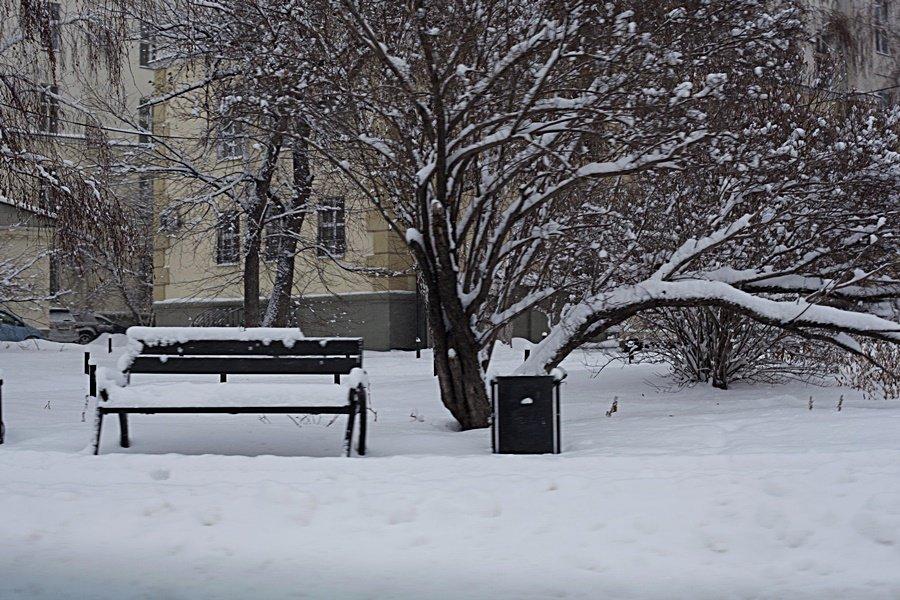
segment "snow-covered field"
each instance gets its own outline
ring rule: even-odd
[[[492,456],[488,431],[456,432],[438,397],[428,358],[400,352],[365,354],[377,418],[370,428],[370,457],[339,458],[343,425],[327,417],[292,420],[285,416],[133,416],[131,450],[118,449],[115,420],[104,430],[103,456],[89,456],[92,406],[86,406],[81,346],[42,343],[0,346],[7,443],[0,447],[0,598],[512,598],[900,598],[900,405],[865,401],[847,390],[783,386],[746,386],[725,392],[705,388],[672,391],[656,366],[611,366],[596,375],[585,364],[601,361],[599,354],[577,354],[565,365],[570,374],[563,388],[563,455],[536,457]],[[497,363],[507,371],[521,360],[521,352],[504,350]],[[102,342],[92,350],[111,364],[118,353],[104,355]],[[609,419],[604,415],[615,396],[620,410]],[[842,392],[846,396],[841,413],[834,409]],[[324,381],[328,378],[300,377],[298,381]]]

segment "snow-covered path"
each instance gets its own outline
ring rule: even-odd
[[[571,374],[564,391],[564,454],[556,457],[490,456],[488,432],[455,433],[437,399],[429,363],[406,353],[367,353],[378,418],[371,431],[372,456],[360,459],[300,456],[338,454],[341,430],[318,423],[248,417],[152,416],[134,418],[134,448],[117,449],[112,426],[101,457],[85,455],[91,421],[82,423],[84,380],[78,346],[47,346],[41,352],[0,347],[0,366],[5,370],[4,417],[10,433],[0,451],[0,598],[727,598],[900,598],[900,405],[862,401],[848,393],[841,413],[833,408],[842,390],[794,386],[660,392],[657,367],[609,367],[594,379],[577,356],[567,366]],[[621,408],[611,419],[603,415],[615,395]],[[500,361],[513,366],[521,356],[509,352]]]

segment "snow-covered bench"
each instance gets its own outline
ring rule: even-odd
[[[355,420],[359,415],[358,455],[365,455],[367,397],[365,373],[362,369],[362,338],[306,338],[296,329],[268,328],[165,328],[133,327],[128,330],[129,345],[116,370],[100,369],[97,376],[98,395],[93,452],[98,455],[103,418],[106,414],[117,414],[119,418],[121,447],[129,447],[127,414],[188,413],[237,414],[241,413],[348,414],[344,445],[345,454],[350,456]],[[343,385],[299,383],[241,383],[224,385],[228,375],[280,375],[318,374],[334,375],[335,384],[341,384],[341,375],[348,375]],[[193,382],[151,382],[130,386],[132,374],[219,375],[219,383]]]

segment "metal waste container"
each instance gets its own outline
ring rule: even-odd
[[[560,377],[549,376],[497,376],[492,381],[492,393],[493,415],[492,428],[493,452],[501,454],[560,454]]]

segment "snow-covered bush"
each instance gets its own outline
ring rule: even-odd
[[[900,344],[874,342],[865,344],[863,348],[865,353],[871,360],[858,355],[849,355],[842,365],[838,379],[841,384],[860,390],[870,399],[900,399]]]
[[[645,348],[639,356],[641,360],[662,362],[669,366],[676,381],[684,385],[709,382],[714,388],[726,389],[736,381],[777,383],[789,379],[812,380],[824,377],[829,366],[835,363],[828,357],[834,355],[834,349],[826,344],[802,339],[776,327],[761,324],[731,310],[715,307],[700,307],[683,309],[658,309],[643,314],[635,320]]]

